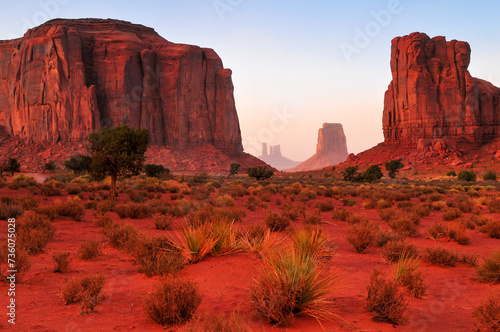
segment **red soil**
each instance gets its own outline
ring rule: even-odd
[[[389,273],[392,266],[382,257],[380,248],[371,248],[358,255],[344,238],[348,226],[346,222],[332,221],[331,212],[322,212],[322,219],[329,223],[321,225],[331,234],[336,245],[335,255],[328,263],[329,273],[338,273],[344,282],[341,288],[330,293],[335,305],[333,309],[339,317],[336,321],[320,322],[313,318],[299,316],[289,328],[273,327],[248,310],[248,298],[247,291],[260,261],[255,255],[243,252],[217,257],[209,257],[196,264],[187,266],[181,271],[180,276],[193,280],[198,284],[204,299],[195,314],[230,312],[239,307],[245,314],[245,320],[252,329],[258,331],[470,331],[477,330],[476,322],[471,316],[473,308],[494,286],[478,282],[475,278],[475,270],[462,264],[452,268],[432,266],[424,262],[420,265],[428,287],[426,296],[421,300],[405,295],[409,302],[406,323],[398,326],[372,321],[370,313],[365,309],[369,274],[375,267]],[[1,315],[0,330],[17,331],[162,331],[163,329],[143,314],[142,297],[150,291],[157,277],[150,278],[138,272],[132,256],[112,247],[94,224],[91,211],[87,210],[83,222],[61,219],[55,220],[56,234],[43,253],[33,258],[34,263],[16,290],[16,326],[9,324],[6,317],[6,306],[9,300],[6,282],[0,282]],[[64,305],[58,291],[66,279],[86,274],[91,272],[100,272],[105,275],[104,298],[98,305],[93,313],[82,315],[79,305]],[[460,252],[472,253],[484,257],[498,246],[500,242],[476,231],[470,231],[472,241],[470,246],[461,246],[453,242],[440,242],[439,244]],[[81,261],[76,255],[80,242],[87,239],[99,239],[103,242],[101,255],[93,261]],[[410,240],[420,248],[435,245],[436,241],[425,238],[426,231],[437,221],[441,221],[441,211],[433,211],[430,216],[422,219],[419,229],[421,235]],[[52,272],[52,252],[61,250],[70,251],[74,256],[69,272],[61,274]],[[131,223],[145,233],[173,235],[171,231],[156,230],[152,219],[129,220],[120,218],[112,212],[114,221]],[[242,207],[248,196],[236,199],[237,206],[246,210],[247,215],[240,227],[263,222],[264,213],[262,209],[252,212]],[[386,230],[387,226],[380,218],[376,210],[363,210],[359,196],[356,205],[346,209],[366,216]],[[14,191],[5,187],[0,189],[0,195],[25,195],[27,190]],[[313,210],[317,200],[330,200],[337,208],[341,203],[334,199],[321,197],[310,202]],[[277,211],[276,198],[284,199],[277,193],[268,204],[269,209]],[[2,221],[2,238],[6,231],[6,223]],[[298,227],[303,223],[299,220],[293,223],[293,227]],[[177,331],[182,327],[173,327],[171,331]],[[499,215],[490,215],[497,220]],[[1,267],[5,275],[5,266]],[[171,194],[164,194],[165,199]]]

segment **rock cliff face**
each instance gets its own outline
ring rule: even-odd
[[[392,82],[385,94],[383,117],[383,126],[385,143],[397,143],[410,147],[416,147],[419,139],[430,140],[446,138],[453,141],[460,140],[479,145],[485,144],[498,137],[500,121],[500,89],[485,81],[472,77],[467,69],[470,61],[471,50],[468,43],[454,40],[447,42],[444,36],[431,38],[423,33],[413,33],[407,36],[394,38],[392,42],[391,59]]]
[[[258,158],[279,170],[289,169],[298,165],[301,162],[294,161],[289,159],[285,157],[281,154],[281,149],[280,145],[269,146],[269,154],[268,152],[268,148],[266,143],[262,143],[262,155]]]
[[[213,50],[195,46],[171,43],[157,34],[153,29],[121,21],[93,19],[67,20],[56,19],[30,30],[22,38],[9,41],[0,41],[0,132],[27,142],[81,142],[89,132],[108,126],[127,124],[136,128],[141,127],[150,129],[151,144],[177,149],[193,148],[209,144],[229,154],[242,153],[241,135],[233,95],[233,87],[230,69],[224,69],[221,60]]]
[[[318,169],[338,164],[345,161],[348,155],[346,140],[346,137],[343,130],[342,124],[338,123],[324,123],[318,132],[318,139],[316,151],[316,154],[307,160],[288,171],[304,171]]]

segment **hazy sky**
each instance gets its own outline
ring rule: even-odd
[[[390,42],[392,38],[418,31],[427,33],[431,37],[443,35],[450,39],[469,41],[472,49],[470,71],[473,76],[489,80],[500,87],[500,1],[456,1],[394,0],[372,1],[236,0],[149,0],[138,1],[116,0],[52,0],[4,1],[0,15],[0,40],[20,37],[26,30],[53,18],[79,18],[90,17],[122,19],[152,27],[162,36],[172,42],[192,44],[215,49],[226,67],[232,69],[236,102],[245,150],[259,156],[261,142],[280,144],[283,155],[295,160],[304,160],[314,154],[318,130],[324,122],[339,122],[344,125],[349,152],[359,153],[383,141],[382,126],[383,95],[391,79],[390,66]]]

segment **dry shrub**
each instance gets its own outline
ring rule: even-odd
[[[351,225],[347,232],[346,238],[347,242],[353,246],[357,253],[361,253],[368,248],[374,245],[376,239],[380,232],[380,229],[374,224],[368,221],[364,221]]]
[[[216,199],[216,205],[220,207],[231,207],[235,206],[235,202],[234,198],[230,195],[229,194],[225,194],[221,196],[218,196]]]
[[[334,208],[333,203],[330,201],[320,201],[318,202],[317,202],[316,206],[320,211],[325,212],[332,211]]]
[[[417,257],[418,253],[417,248],[406,239],[404,238],[398,238],[391,240],[386,243],[383,248],[382,254],[388,261],[393,263],[399,261],[403,257]]]
[[[484,299],[481,302],[478,306],[474,307],[473,316],[486,328],[492,331],[500,331],[500,290],[497,289],[496,291],[492,292]]]
[[[231,314],[227,315],[223,313],[213,313],[207,314],[203,317],[198,317],[186,325],[182,331],[185,332],[248,332],[252,331],[247,325],[244,321],[243,317],[236,311],[233,311]]]
[[[66,281],[66,284],[60,289],[60,295],[66,305],[75,303],[79,303],[82,305],[82,309],[87,308],[92,310],[96,306],[100,299],[100,295],[105,282],[105,276],[99,273],[95,273],[79,278],[74,278]]]
[[[148,276],[161,275],[165,276],[169,275],[176,276],[178,272],[182,269],[185,260],[178,249],[168,237],[144,237],[136,244],[136,248],[134,252],[137,261],[139,265],[139,272],[144,273]]]
[[[312,212],[307,214],[304,219],[304,224],[309,225],[317,225],[321,223],[322,221],[321,215],[320,215],[319,211],[312,211]]]
[[[475,224],[475,225],[480,227],[485,225],[491,221],[491,220],[493,220],[488,217],[479,215],[473,215],[470,220]]]
[[[392,218],[388,221],[388,225],[396,232],[402,235],[407,236],[412,236],[416,234],[418,229],[417,224],[411,217],[411,216],[403,214],[399,214]]]
[[[8,203],[0,201],[0,220],[6,220],[10,218],[15,218],[22,215],[24,213],[24,209],[22,205],[22,204],[13,201]]]
[[[266,214],[265,218],[265,222],[268,228],[273,232],[278,232],[283,231],[290,226],[290,221],[288,217],[283,214],[278,214],[271,211],[270,211]]]
[[[372,320],[381,321],[396,324],[400,323],[403,318],[404,312],[408,304],[398,289],[398,284],[394,281],[388,279],[379,271],[375,269],[371,274],[370,278],[370,282],[367,288],[368,293],[367,300],[367,310],[373,314]]]
[[[37,214],[28,214],[17,220],[16,226],[17,228],[17,242],[19,246],[27,250],[28,254],[37,254],[43,251],[48,242],[53,239],[55,232],[55,228],[52,222],[44,216]]]
[[[332,217],[334,220],[347,221],[349,217],[352,213],[344,208],[334,208],[332,215]]]
[[[202,300],[202,296],[196,284],[190,281],[179,279],[166,278],[160,280],[153,285],[153,291],[144,297],[144,308],[146,316],[150,318],[157,323],[164,326],[181,323],[187,321],[192,317]]]
[[[496,250],[488,257],[484,259],[483,263],[476,268],[476,272],[480,280],[485,282],[496,283],[500,282],[500,250]]]
[[[462,217],[463,215],[463,213],[457,208],[446,208],[443,212],[442,217],[444,221],[449,221],[457,219]]]
[[[108,238],[109,242],[115,247],[119,249],[124,249],[128,250],[133,248],[139,237],[139,233],[137,229],[133,226],[129,224],[117,223],[110,223],[105,226],[102,231],[104,235]]]
[[[347,217],[347,222],[351,225],[361,223],[368,223],[369,221],[367,217],[363,215],[356,214],[352,213],[354,214],[349,215],[348,219]]]
[[[100,242],[97,240],[86,240],[80,243],[79,253],[79,257],[83,260],[90,260],[95,258],[99,256],[100,252],[99,247]]]
[[[450,222],[448,225],[448,231],[447,229],[448,236],[451,240],[456,241],[458,244],[463,245],[469,245],[471,241],[470,237],[467,232],[464,224],[460,222]]]
[[[172,217],[169,215],[155,214],[153,217],[156,229],[163,230],[171,230],[172,228]]]
[[[437,240],[442,239],[442,238],[447,236],[447,228],[445,224],[440,222],[436,222],[428,231],[428,237],[432,239]]]
[[[17,271],[16,276],[16,282],[21,282],[24,278],[25,275],[30,268],[32,264],[32,262],[28,251],[21,247],[17,247],[15,250],[15,260],[14,267],[10,267],[8,268]],[[12,258],[12,256],[9,257],[8,254],[10,253],[8,245],[6,240],[0,248],[0,263],[8,263],[8,258]],[[0,272],[0,278],[2,275]]]
[[[482,231],[483,231],[490,237],[496,239],[500,239],[500,220],[490,220],[484,225]]]
[[[304,204],[298,203],[295,204],[287,202],[281,206],[282,215],[284,216],[291,221],[294,221],[301,217],[305,218],[306,212],[306,208]]]
[[[302,228],[294,231],[291,235],[292,242],[295,250],[299,251],[318,260],[324,259],[328,259],[332,257],[334,252],[334,246],[331,240],[329,235],[321,228],[316,227],[314,228]]]
[[[314,258],[299,251],[290,249],[272,253],[265,256],[256,278],[250,288],[250,304],[254,310],[265,318],[270,323],[280,325],[289,325],[296,315],[301,314],[309,315],[321,319],[331,318],[333,314],[328,307],[332,302],[326,297],[331,291],[333,286],[338,285],[339,280],[331,276],[325,276],[323,270]]]
[[[490,213],[499,213],[500,211],[500,198],[492,198],[488,201],[487,205],[488,209],[489,209]]]
[[[94,222],[95,225],[99,227],[109,227],[113,222],[111,216],[107,213],[102,214],[96,213],[96,218]]]
[[[379,211],[379,214],[382,220],[387,221],[387,222],[392,219],[395,215],[397,215],[399,210],[392,208],[388,208],[384,209],[380,209]]]
[[[68,271],[70,263],[71,263],[70,252],[57,252],[52,254],[52,256],[54,263],[54,267],[53,272],[60,273],[64,273]]]
[[[151,209],[148,205],[141,203],[136,203],[130,202],[125,204],[119,204],[114,207],[114,211],[120,216],[118,217],[122,218],[139,219],[149,217],[151,214]]]
[[[269,228],[258,225],[254,225],[249,228],[240,239],[240,247],[247,251],[254,252],[260,256],[264,253],[278,246],[282,241],[277,235],[271,232]]]
[[[460,256],[460,262],[464,264],[468,267],[476,267],[478,262],[479,256],[475,254],[465,254],[465,253]]]
[[[55,201],[52,205],[38,207],[35,212],[46,215],[49,219],[53,220],[59,217],[66,217],[72,219],[76,221],[81,221],[85,210],[84,206],[79,197],[73,197],[75,198],[68,197],[65,203],[59,200]]]
[[[416,298],[422,298],[425,294],[426,288],[421,271],[419,269],[420,263],[417,257],[403,255],[399,260],[393,267],[393,272],[394,280],[404,287],[408,289],[412,296]]]
[[[435,265],[446,266],[456,266],[457,262],[459,261],[459,257],[456,253],[449,250],[443,247],[430,247],[425,249],[424,254],[425,259],[430,263]]]

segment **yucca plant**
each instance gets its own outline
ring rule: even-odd
[[[399,260],[397,264],[393,265],[393,276],[395,281],[401,285],[408,288],[413,297],[417,298],[421,298],[425,293],[426,287],[424,283],[422,274],[419,270],[420,262],[418,258],[408,254],[404,254]]]
[[[203,225],[196,227],[185,225],[181,230],[176,232],[180,242],[180,246],[178,243],[178,247],[180,250],[182,255],[187,259],[189,263],[195,263],[201,261],[204,257],[210,253],[215,246],[216,242],[211,236],[207,230],[207,227]]]
[[[331,303],[327,296],[340,281],[336,276],[325,276],[323,270],[314,257],[292,248],[284,251],[270,253],[265,256],[256,278],[249,291],[252,308],[266,318],[270,323],[280,325],[288,325],[298,313],[312,316],[318,319],[330,319],[335,316],[328,307]]]
[[[316,259],[327,259],[333,256],[334,247],[327,233],[323,229],[315,227],[317,228],[304,228],[297,230],[293,232],[291,237],[293,244],[294,248],[299,251]]]
[[[237,247],[236,244],[236,240],[238,231],[233,222],[221,221],[216,222],[205,225],[206,230],[209,235],[215,242],[212,249],[210,253],[215,256],[219,256],[225,254],[235,251]]]
[[[282,241],[277,234],[270,231],[270,229],[259,225],[249,228],[243,235],[239,240],[239,246],[244,250],[256,253],[257,255],[262,256],[264,253],[277,247]]]

